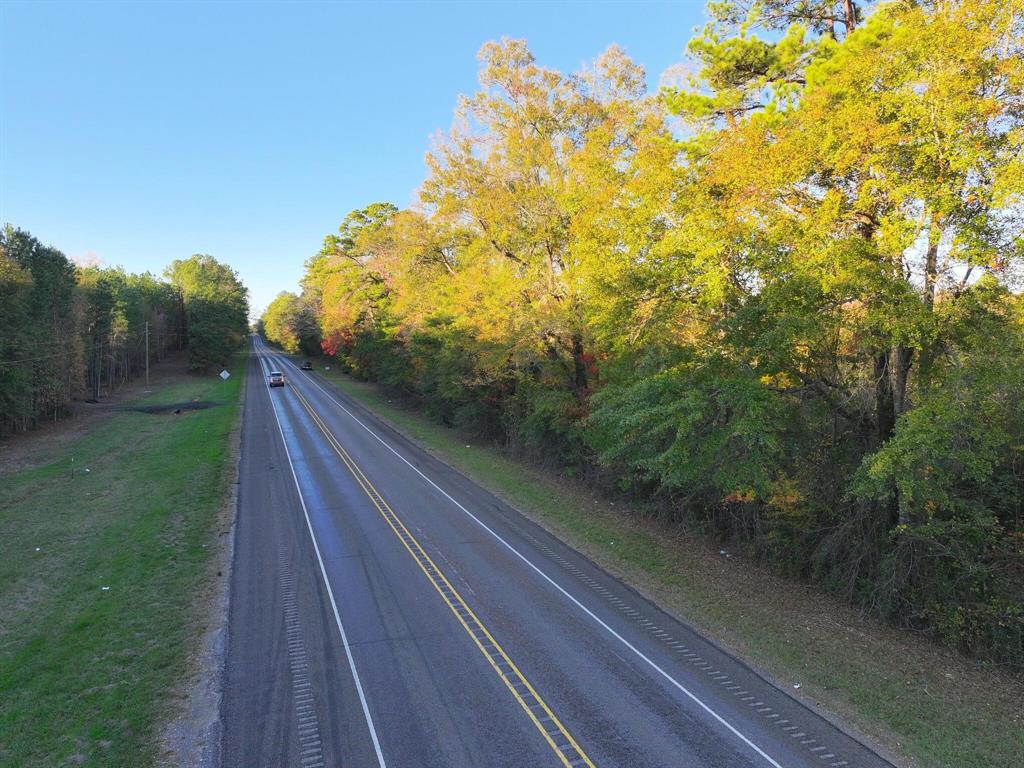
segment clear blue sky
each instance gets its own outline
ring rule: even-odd
[[[653,89],[665,69],[680,62],[687,41],[704,19],[703,2],[645,3],[208,3],[53,3],[0,1],[0,222],[12,222],[76,259],[93,253],[103,264],[159,273],[169,261],[202,251],[234,266],[250,289],[254,311],[260,311],[280,290],[295,290],[304,262],[350,210],[381,199],[408,206],[425,174],[423,159],[433,133],[448,130],[458,94],[476,89],[477,51],[483,42],[503,36],[525,38],[541,64],[571,72],[615,42],[646,69]]]

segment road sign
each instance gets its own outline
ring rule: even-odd
[[[230,373],[226,370],[222,370],[219,375],[221,379],[225,381],[230,377]]]

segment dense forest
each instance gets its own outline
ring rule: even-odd
[[[231,269],[202,254],[174,262],[166,269],[166,281],[149,274],[127,274],[123,269],[76,265],[57,249],[43,245],[29,233],[7,225],[0,236],[0,435],[31,429],[41,421],[61,418],[73,400],[97,400],[145,370],[147,343],[150,363],[162,360],[168,352],[188,347],[190,366],[199,371],[224,363],[238,347],[247,328],[247,292]]]
[[[300,295],[282,293],[261,319],[267,337],[290,351],[323,351],[356,374],[404,396],[444,423],[503,445],[512,452],[631,498],[636,506],[728,542],[796,577],[810,580],[882,616],[981,657],[1024,664],[1024,304],[1020,291],[1024,222],[1024,4],[1017,0],[886,3],[867,8],[849,0],[728,0],[709,6],[711,22],[689,45],[684,78],[651,94],[643,70],[615,46],[571,76],[541,66],[521,40],[487,43],[480,52],[479,91],[459,100],[453,129],[429,154],[419,204],[405,211],[383,202],[352,212],[307,263]]]

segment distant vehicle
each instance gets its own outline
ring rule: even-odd
[[[285,386],[285,378],[283,373],[278,371],[271,371],[268,378],[269,387]]]
[[[308,361],[304,361],[301,365],[301,369],[304,370],[308,371],[313,370],[313,367],[311,362],[307,360]]]

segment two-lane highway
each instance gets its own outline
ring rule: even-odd
[[[314,374],[308,374],[254,337],[244,415],[242,459],[223,718],[223,763],[228,766],[435,766],[764,767],[874,768],[888,763],[476,485],[411,443]],[[269,370],[285,371],[287,386],[270,390],[265,384]]]

